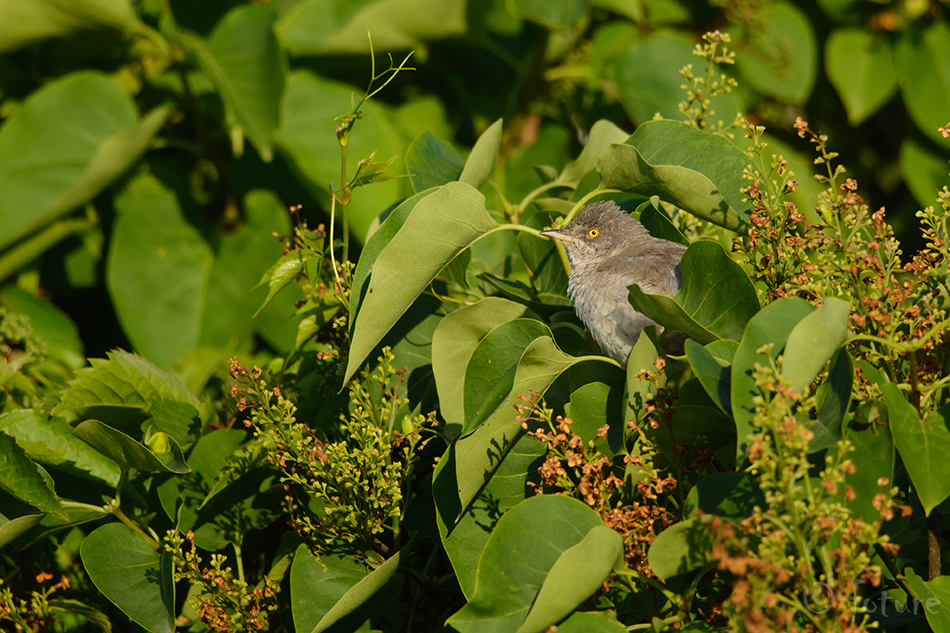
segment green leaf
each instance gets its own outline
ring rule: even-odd
[[[573,161],[565,166],[556,180],[570,187],[577,187],[581,180],[596,167],[601,154],[610,144],[623,143],[629,138],[629,134],[612,122],[602,119],[595,122],[590,130],[587,142],[578,157]]]
[[[782,370],[782,374],[796,394],[802,394],[837,350],[848,338],[848,320],[851,308],[847,302],[833,297],[825,297],[821,307],[804,317],[793,329],[788,336]]]
[[[568,615],[588,597],[596,592],[612,572],[624,568],[624,541],[617,532],[603,524],[590,529],[581,542],[563,551],[549,571],[525,620],[518,629],[518,633],[531,633],[542,632]]]
[[[870,524],[880,518],[880,510],[873,507],[876,495],[884,490],[877,482],[883,477],[889,481],[888,486],[893,485],[896,457],[890,429],[885,425],[877,424],[860,429],[856,428],[846,428],[845,436],[855,448],[849,453],[849,458],[855,466],[855,474],[846,480],[855,492],[855,500],[845,502],[854,514]]]
[[[713,473],[700,480],[690,491],[684,504],[683,515],[690,518],[698,509],[706,514],[737,519],[744,519],[752,515],[754,507],[767,508],[765,497],[760,488],[758,482],[754,477],[744,473]]]
[[[811,427],[814,436],[810,442],[808,452],[813,453],[835,445],[841,437],[841,425],[850,405],[853,377],[853,366],[846,347],[842,347],[832,356],[827,379],[821,383],[816,391],[816,401],[818,420]]]
[[[118,482],[120,471],[117,465],[75,437],[71,428],[63,418],[50,416],[40,411],[27,409],[15,411],[0,415],[0,430],[16,439],[17,443],[31,460],[88,478],[98,480],[114,487]]]
[[[302,544],[296,550],[290,574],[290,590],[294,627],[297,631],[306,632],[313,631],[330,610],[361,580],[367,576],[367,571],[351,557],[324,554],[318,559],[313,556],[306,545]]]
[[[898,88],[898,81],[893,58],[892,45],[888,39],[862,28],[837,28],[832,32],[825,45],[825,68],[829,79],[845,106],[851,126],[857,126],[887,102]]]
[[[263,324],[263,320],[253,319],[275,294],[275,283],[272,279],[267,298],[262,306],[257,307],[258,299],[250,293],[262,270],[266,268],[276,259],[281,257],[283,245],[274,235],[288,235],[291,230],[289,216],[281,200],[272,191],[256,190],[248,193],[244,198],[245,223],[235,231],[221,236],[208,277],[207,290],[201,317],[199,340],[201,345],[216,348],[227,348],[237,340],[238,344],[248,345],[252,336]]]
[[[815,34],[807,17],[801,10],[791,3],[779,1],[770,4],[763,12],[764,28],[751,32],[751,38],[733,36],[736,54],[736,67],[749,83],[760,93],[798,104],[803,103],[811,93],[815,80],[818,53]]]
[[[0,432],[0,486],[19,499],[42,511],[64,520],[68,520],[68,516],[52,488],[52,482],[47,482],[48,475],[42,474],[36,465],[27,456],[23,448],[19,446],[15,439],[3,432]]]
[[[622,543],[619,535],[604,526],[600,518],[582,502],[563,496],[536,496],[526,500],[502,516],[488,541],[479,563],[474,594],[470,602],[448,620],[449,624],[463,633],[477,631],[514,632],[542,631],[575,608],[594,592],[622,559]]]
[[[297,278],[305,270],[308,263],[313,259],[321,255],[300,249],[294,249],[279,258],[264,274],[261,279],[255,287],[260,287],[266,283],[268,287],[268,293],[258,310],[254,315],[255,316],[268,305],[273,297]]]
[[[575,612],[563,623],[559,624],[557,629],[558,633],[625,633],[626,627],[615,619],[611,619],[609,612]]]
[[[640,124],[651,121],[657,112],[665,119],[680,120],[683,116],[679,110],[679,103],[684,100],[683,79],[679,71],[689,64],[693,65],[694,73],[705,72],[702,60],[693,54],[694,42],[684,36],[660,30],[644,35],[639,35],[627,51],[616,60],[612,67],[621,103],[632,120]],[[731,124],[740,108],[735,92],[713,98],[711,108],[715,113],[709,122],[722,121],[727,125]]]
[[[623,393],[620,388],[600,382],[590,382],[573,391],[570,396],[570,402],[565,408],[565,415],[573,420],[572,432],[578,435],[586,446],[593,440],[595,450],[610,458],[625,452],[623,441],[624,426],[623,411]],[[606,439],[602,439],[597,435],[604,425],[609,427]]]
[[[311,633],[320,633],[357,609],[376,594],[385,584],[391,580],[398,569],[402,553],[407,549],[408,545],[396,553],[377,568],[364,577],[351,587],[344,594],[325,614],[311,631]]]
[[[63,411],[78,410],[98,406],[108,406],[134,408],[148,411],[158,402],[167,401],[178,402],[192,405],[197,413],[200,402],[176,377],[160,369],[142,357],[119,350],[108,353],[109,359],[90,359],[91,367],[78,370],[74,379],[63,393],[59,403],[51,412],[55,415]]]
[[[950,496],[950,461],[946,458],[950,453],[950,431],[947,427],[947,416],[950,412],[950,408],[945,407],[929,413],[922,421],[915,409],[896,385],[892,383],[885,383],[881,388],[887,407],[893,440],[918,495],[926,515],[930,515],[932,510]]]
[[[726,254],[719,243],[705,240],[691,244],[684,254],[681,263],[682,287],[673,299],[659,295],[645,295],[637,284],[630,287],[629,301],[636,309],[665,327],[683,332],[704,345],[720,338],[737,340],[742,335],[745,325],[759,309],[755,288],[742,268]]]
[[[730,395],[731,381],[731,363],[716,357],[709,351],[709,346],[705,347],[689,338],[685,343],[685,354],[696,376],[709,396],[725,414],[731,416],[731,399]]]
[[[945,20],[934,20],[923,29],[911,27],[903,31],[896,47],[895,56],[902,97],[912,119],[919,130],[944,148],[945,142],[938,129],[947,123],[946,103],[950,103],[950,71],[945,63],[938,61],[950,58],[950,27]]]
[[[899,160],[901,172],[908,187],[919,205],[923,207],[933,205],[938,190],[950,183],[950,164],[950,151],[945,147],[940,147],[924,139],[918,133],[906,135],[901,144]]]
[[[369,52],[368,32],[372,34],[372,41],[375,51],[413,50],[425,55],[425,41],[430,39],[445,40],[462,36],[466,31],[466,3],[462,0],[418,0],[408,3],[396,3],[367,0],[306,0],[297,4],[281,21],[278,31],[282,42],[292,55],[319,55],[337,53],[351,54]],[[381,70],[377,61],[377,73]]]
[[[358,313],[368,291],[370,275],[379,255],[403,226],[417,203],[435,190],[430,190],[411,196],[398,205],[372,234],[362,250],[353,278],[351,294],[351,311]],[[352,321],[350,325],[352,335]]]
[[[688,246],[690,242],[675,226],[665,212],[658,207],[659,198],[655,196],[648,201],[641,204],[637,209],[639,220],[652,236]]]
[[[46,354],[75,370],[85,365],[82,342],[76,325],[67,314],[50,301],[46,301],[23,289],[15,286],[6,286],[0,293],[0,303],[12,311],[28,316],[34,335],[46,342]]]
[[[579,21],[587,14],[587,0],[565,0],[554,2],[547,0],[511,0],[506,5],[514,17],[534,21],[548,28],[563,31],[568,31],[574,28]]]
[[[498,119],[480,136],[465,163],[458,180],[478,188],[487,182],[493,171],[498,158],[501,145],[503,128],[503,119]]]
[[[417,193],[458,180],[466,164],[453,146],[437,138],[427,130],[411,143],[406,155],[406,166],[413,189]]]
[[[731,407],[737,430],[737,464],[741,464],[745,458],[748,447],[748,436],[752,431],[752,422],[754,415],[753,397],[759,393],[751,374],[756,363],[767,364],[768,358],[756,350],[769,343],[773,344],[770,356],[774,361],[786,346],[786,341],[794,328],[801,320],[815,310],[813,306],[804,300],[796,298],[783,298],[772,303],[765,307],[750,320],[734,357],[731,374]]]
[[[657,535],[648,552],[648,562],[653,572],[661,579],[667,579],[694,570],[710,562],[713,542],[708,526],[697,518],[690,518],[673,525]]]
[[[122,524],[112,523],[100,527],[84,540],[80,550],[80,554],[86,570],[97,589],[131,619],[152,633],[175,633],[175,589],[173,579],[173,565],[170,554],[159,554],[147,540]]]
[[[66,520],[54,514],[32,514],[18,517],[6,522],[0,521],[0,548],[10,544],[19,552],[48,537],[54,532],[59,532],[67,527],[104,519],[110,515],[109,511],[99,506],[65,500],[60,503],[68,516]],[[5,512],[10,512],[10,505],[6,503]]]
[[[179,474],[187,473],[191,470],[185,461],[182,451],[175,440],[166,434],[160,432],[153,435],[146,446],[127,435],[97,420],[85,420],[74,429],[75,436],[88,444],[102,454],[127,469],[131,468],[149,472],[173,472]]]
[[[273,29],[277,15],[272,7],[264,5],[249,6],[245,5],[230,11],[217,25],[206,44],[200,39],[192,37],[185,39],[195,50],[202,68],[214,84],[221,96],[230,116],[256,147],[266,163],[272,160],[275,136],[280,123],[280,110],[286,82],[286,62]]]
[[[0,132],[0,249],[90,200],[125,171],[139,158],[170,112],[167,108],[158,108],[139,124],[135,104],[119,85],[102,74],[84,71],[73,73],[36,91],[24,103],[19,113],[5,124]]]
[[[615,188],[649,197],[654,195],[701,218],[730,230],[738,230],[747,225],[748,209],[739,190],[743,185],[741,175],[747,162],[747,158],[726,139],[674,121],[650,121],[640,126],[625,144],[608,146],[599,157],[598,168],[604,187]]]
[[[933,633],[950,633],[950,576],[940,576],[929,581],[925,581],[915,573],[912,567],[907,567],[904,573],[908,582],[920,599],[921,604],[913,607],[916,614],[920,606]],[[907,610],[911,610],[908,605]]]
[[[417,203],[406,222],[380,253],[374,265],[365,297],[354,320],[349,357],[344,382],[348,381],[369,353],[442,269],[463,250],[497,226],[486,210],[483,196],[469,185],[462,183],[450,183]]]
[[[588,362],[605,363],[619,373],[619,369],[613,362],[601,357],[576,358],[568,355],[559,350],[550,338],[542,337],[532,341],[525,350],[517,367],[513,384],[507,399],[500,404],[493,414],[469,434],[460,438],[455,444],[459,503],[463,511],[474,501],[483,487],[491,478],[501,462],[517,441],[523,430],[513,408],[519,394],[529,398],[531,392],[543,394],[564,371],[580,363]]]
[[[457,309],[442,319],[434,332],[432,342],[432,365],[439,397],[440,411],[446,423],[448,433],[454,428],[457,435],[465,421],[464,394],[466,370],[472,356],[480,341],[496,327],[506,322],[525,316],[529,312],[525,305],[497,297],[487,297],[471,305]]]
[[[515,371],[526,348],[534,340],[541,337],[553,338],[550,328],[539,320],[519,318],[497,326],[482,339],[472,354],[465,372],[464,394],[465,422],[461,434],[465,435],[471,432],[483,421],[489,417],[508,396],[514,382]]]
[[[503,514],[524,500],[528,496],[527,483],[530,468],[547,452],[546,446],[529,436],[523,434],[506,454],[490,479],[474,502],[463,513],[458,495],[457,476],[457,465],[454,445],[449,448],[437,464],[432,485],[433,496],[437,511],[436,520],[441,539],[463,593],[469,600],[473,596],[479,559],[492,531]]]
[[[45,38],[66,36],[81,30],[109,28],[130,31],[137,31],[143,28],[128,0],[76,0],[69,2],[60,2],[56,0],[35,0],[28,3],[7,0],[0,3],[0,53],[15,50]]]
[[[162,368],[169,369],[175,361],[197,346],[207,284],[213,260],[212,251],[199,232],[185,219],[174,192],[149,173],[144,172],[129,183],[116,199],[115,204],[119,214],[114,226],[106,268],[106,281],[122,327],[138,351]]]

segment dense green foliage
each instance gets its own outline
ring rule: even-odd
[[[0,0],[0,352],[0,625],[20,631],[430,631],[495,632],[679,630],[950,631],[950,585],[943,574],[950,498],[950,195],[948,174],[950,28],[943,2],[688,0],[280,0],[265,2],[160,0]],[[653,328],[644,332],[625,366],[597,353],[566,296],[569,263],[562,248],[537,234],[570,221],[587,203],[607,198],[622,204],[656,236],[690,245],[682,260],[683,289],[672,299],[630,287],[630,303],[666,328],[689,334],[683,356],[669,356]]]

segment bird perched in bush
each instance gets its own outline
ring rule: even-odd
[[[673,297],[681,286],[680,261],[687,246],[651,236],[639,221],[631,217],[611,200],[588,205],[572,222],[562,229],[542,231],[541,235],[563,242],[572,267],[567,290],[574,301],[576,312],[606,355],[625,364],[644,327],[657,324],[630,306],[627,286],[638,284],[644,293]],[[663,330],[657,325],[657,334]]]

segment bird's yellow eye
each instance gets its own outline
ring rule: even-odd
[[[598,229],[594,228],[591,228],[588,233],[589,237],[594,238],[598,237],[599,233]]]

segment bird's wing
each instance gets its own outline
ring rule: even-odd
[[[598,272],[602,277],[603,283],[608,286],[621,286],[625,287],[637,283],[643,292],[649,294],[660,294],[671,297],[679,290],[681,283],[678,261],[679,257],[675,258],[659,256],[628,256],[618,259],[614,259],[609,266],[602,267]]]

